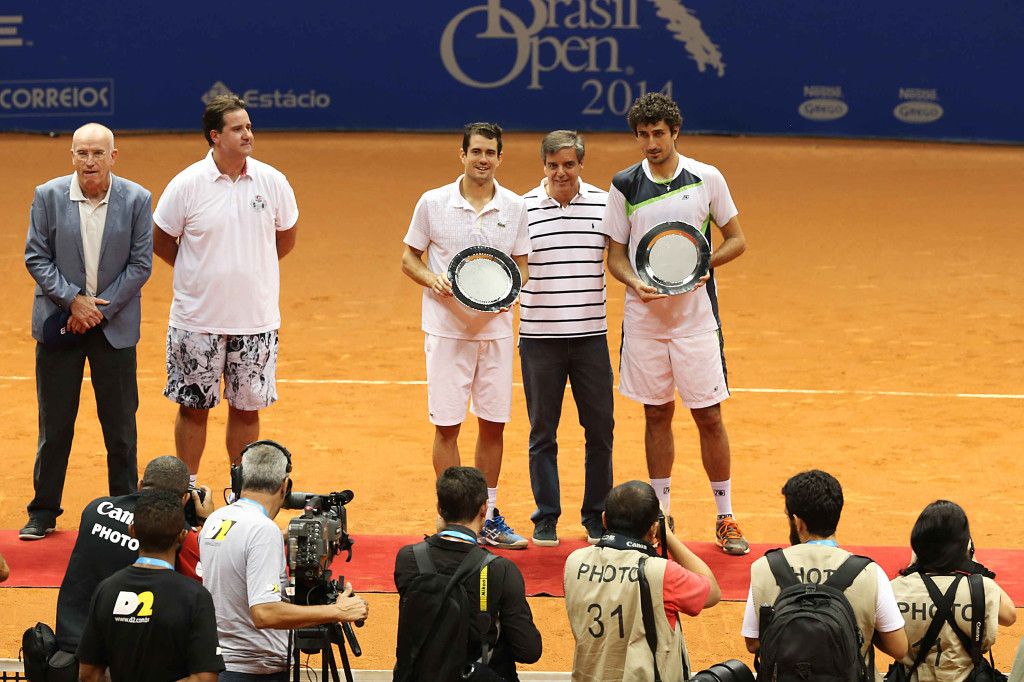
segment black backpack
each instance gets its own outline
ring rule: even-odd
[[[470,635],[469,624],[480,612],[473,604],[462,583],[468,575],[481,572],[496,556],[476,546],[471,549],[450,578],[437,573],[426,542],[420,542],[412,547],[419,574],[412,579],[403,596],[400,608],[397,642],[397,660],[393,678],[394,682],[447,682],[460,679],[470,660],[468,649]],[[487,631],[484,626],[481,640]]]
[[[852,607],[844,592],[872,560],[853,554],[822,584],[800,582],[779,548],[766,553],[768,564],[781,591],[773,607],[761,607],[759,619],[760,645],[755,666],[758,671],[758,679],[770,682],[860,682],[874,679],[860,650],[864,641]]]

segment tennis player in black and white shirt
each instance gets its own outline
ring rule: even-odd
[[[608,193],[580,180],[585,150],[583,138],[575,131],[559,130],[547,134],[540,145],[545,175],[540,185],[523,196],[527,206],[531,252],[529,260],[531,279],[521,293],[520,343],[519,348],[530,426],[529,463],[532,489],[537,507],[531,518],[535,525],[533,543],[539,546],[557,546],[556,524],[561,513],[556,436],[567,378],[570,382],[580,421],[585,433],[585,487],[580,516],[589,541],[596,543],[602,534],[601,515],[605,498],[612,486],[613,382],[607,339],[606,300],[604,253],[608,239],[601,222]]]

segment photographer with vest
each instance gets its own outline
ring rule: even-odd
[[[911,565],[902,571],[891,583],[899,607],[907,621],[906,630],[912,648],[894,667],[887,679],[923,682],[959,682],[969,679],[976,667],[989,665],[980,656],[995,643],[999,626],[1011,626],[1016,620],[1015,605],[1003,589],[993,581],[994,574],[973,560],[974,550],[967,516],[961,506],[946,500],[938,500],[924,508],[913,527],[910,540],[914,555]],[[976,645],[972,640],[974,618],[981,625]],[[975,614],[975,601],[980,606]]]
[[[781,670],[788,665],[810,667],[817,673],[835,670],[838,679],[875,679],[867,661],[873,661],[872,644],[897,660],[906,655],[908,644],[903,619],[884,571],[874,562],[840,548],[835,537],[844,501],[841,485],[832,475],[819,470],[810,470],[791,477],[782,488],[790,532],[790,547],[772,551],[752,564],[750,587],[741,631],[749,651],[760,654],[763,676],[766,660],[772,661],[771,668]],[[809,641],[780,641],[769,638],[771,629],[787,621],[780,616],[787,593],[779,583],[791,581],[796,585],[815,585],[824,595],[818,603],[836,602],[835,607],[849,615],[846,621],[850,631],[833,632],[841,643],[847,633],[859,651],[834,647],[823,650]],[[780,557],[792,575],[777,575]],[[840,654],[845,654],[852,660],[845,660]],[[837,579],[849,585],[837,584]]]
[[[201,585],[173,570],[177,549],[189,532],[180,500],[176,493],[149,487],[139,494],[129,534],[138,541],[139,555],[132,565],[122,569],[100,583],[95,592],[78,650],[82,682],[102,682],[108,670],[111,682],[215,682],[224,664],[219,652],[213,602],[209,592]]]
[[[487,482],[477,468],[454,466],[446,468],[437,480],[437,510],[445,527],[420,543],[401,548],[396,556],[394,578],[400,600],[394,681],[399,682],[449,682],[457,679],[518,681],[515,663],[535,663],[542,654],[541,634],[534,623],[526,597],[523,577],[516,565],[477,546],[487,513]]]
[[[570,554],[565,564],[564,583],[568,618],[576,641],[572,680],[594,682],[639,682],[651,680],[655,666],[660,679],[673,682],[689,678],[690,667],[678,614],[693,616],[720,601],[720,589],[709,567],[666,528],[655,490],[643,481],[630,481],[613,488],[606,499],[603,517],[606,533],[595,546],[579,549]],[[665,542],[670,559],[659,557],[658,544]]]

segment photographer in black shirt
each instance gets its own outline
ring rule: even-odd
[[[176,493],[150,487],[139,494],[129,532],[139,542],[139,556],[133,565],[122,569],[100,583],[93,597],[78,651],[81,680],[85,682],[101,682],[109,668],[111,682],[176,682],[215,682],[225,663],[218,652],[217,626],[212,597],[204,587],[174,571],[173,564],[178,547],[187,534],[182,506]]]
[[[138,554],[139,542],[128,534],[128,526],[132,521],[139,493],[132,493],[124,496],[102,497],[89,503],[82,513],[79,531],[58,596],[56,618],[56,636],[60,651],[71,654],[77,649],[93,592],[101,581],[134,562]],[[195,492],[189,492],[189,471],[182,461],[173,456],[162,456],[154,459],[146,466],[139,489],[155,488],[172,492],[179,498],[179,507],[192,499],[197,503],[197,515],[203,519],[213,511],[212,496],[206,491],[205,502],[200,501]],[[62,665],[68,665],[70,660],[62,660]]]

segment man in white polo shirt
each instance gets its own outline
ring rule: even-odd
[[[740,256],[747,248],[737,211],[722,173],[714,167],[680,155],[674,146],[683,120],[677,105],[662,93],[649,93],[637,99],[626,117],[645,159],[613,176],[604,221],[609,236],[608,271],[626,286],[619,388],[621,394],[645,405],[645,446],[649,476],[666,515],[670,513],[671,476],[675,453],[672,426],[677,389],[698,428],[701,458],[716,500],[716,542],[726,554],[743,555],[750,549],[734,518],[731,503],[731,450],[719,403],[729,397],[714,270]],[[669,297],[641,281],[634,265],[638,243],[651,229],[666,221],[681,221],[701,230],[711,243],[711,222],[718,226],[724,239],[710,256],[710,271],[697,289]]]
[[[232,94],[211,98],[203,115],[204,134],[211,148],[205,158],[189,166],[172,180],[160,198],[154,217],[154,253],[174,268],[174,290],[167,340],[167,384],[163,394],[180,405],[175,425],[176,453],[188,466],[194,483],[205,444],[208,411],[220,402],[220,379],[224,376],[224,396],[229,404],[226,441],[229,458],[235,463],[246,444],[259,439],[259,411],[276,401],[275,374],[280,322],[278,261],[294,248],[298,215],[294,193],[283,173],[252,158],[254,135],[244,101]]]
[[[540,147],[545,176],[540,185],[523,196],[528,210],[531,246],[530,267],[534,275],[521,297],[519,348],[530,428],[529,455],[531,484],[537,508],[532,517],[534,524],[533,543],[540,546],[557,546],[556,525],[561,512],[556,438],[567,378],[570,384],[585,437],[585,484],[580,518],[591,544],[603,536],[601,518],[605,499],[613,483],[612,452],[614,418],[613,379],[607,342],[606,297],[604,256],[607,240],[601,221],[608,193],[580,180],[585,150],[583,138],[574,131],[556,130],[545,136]]]
[[[429,418],[434,425],[433,464],[437,477],[450,466],[461,466],[457,437],[470,399],[479,424],[475,466],[483,472],[488,484],[487,517],[480,540],[501,548],[524,549],[529,541],[513,532],[495,508],[502,456],[504,424],[510,420],[514,347],[511,310],[505,309],[497,313],[474,311],[453,298],[452,285],[445,274],[454,255],[467,247],[481,245],[492,247],[512,256],[520,269],[524,286],[528,278],[528,257],[530,250],[526,208],[521,198],[498,184],[493,176],[502,159],[501,127],[492,123],[472,123],[465,127],[460,158],[465,172],[453,183],[424,193],[418,201],[406,236],[402,262],[403,272],[424,289],[422,303],[422,328],[425,334]],[[428,252],[428,263],[423,262],[423,253]]]

